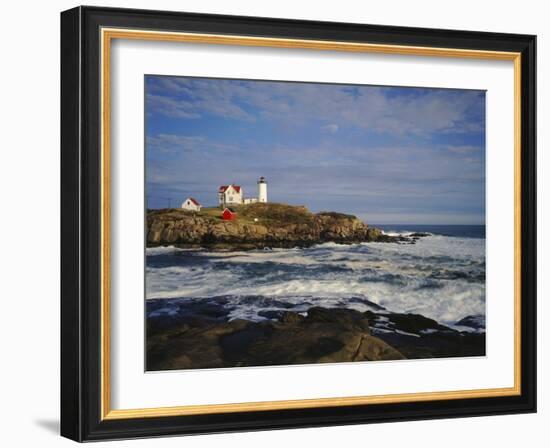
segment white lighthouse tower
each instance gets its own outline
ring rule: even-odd
[[[264,177],[262,175],[258,181],[258,202],[263,203],[267,203],[267,182],[266,182]]]

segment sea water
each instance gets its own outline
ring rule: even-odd
[[[225,320],[246,319],[256,321],[274,318],[283,311],[306,313],[311,306],[352,308],[361,311],[413,313],[425,316],[452,327],[465,316],[477,316],[484,320],[485,312],[485,226],[455,226],[375,225],[389,235],[408,235],[419,232],[429,234],[413,244],[381,243],[366,243],[347,245],[328,243],[306,248],[281,249],[226,252],[159,247],[146,249],[146,299],[174,299],[174,303],[192,306],[204,304],[222,309]],[[170,300],[163,300],[164,306],[154,308],[156,313],[171,313]]]

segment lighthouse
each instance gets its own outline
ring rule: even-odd
[[[257,181],[258,187],[258,202],[263,203],[267,203],[267,183],[264,177],[263,176]]]

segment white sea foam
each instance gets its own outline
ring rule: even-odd
[[[162,255],[171,254],[179,252],[193,251],[195,249],[178,248],[174,246],[159,246],[157,247],[148,247],[146,250],[146,255],[150,256],[157,255]]]
[[[231,318],[263,319],[259,313],[288,309],[301,312],[312,306],[339,307],[345,306],[365,311],[377,304],[393,312],[418,313],[450,326],[467,315],[485,315],[485,239],[449,237],[432,235],[421,239],[415,245],[405,245],[382,243],[366,243],[354,245],[325,244],[305,249],[279,249],[271,251],[223,252],[190,251],[185,253],[176,248],[160,248],[148,249],[148,265],[146,275],[146,298],[204,298],[216,296],[229,296],[235,305],[231,312]],[[156,262],[158,254],[173,255],[173,264]]]

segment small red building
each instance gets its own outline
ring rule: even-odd
[[[237,213],[228,208],[225,208],[222,213],[222,219],[225,220],[235,220],[237,217]]]

